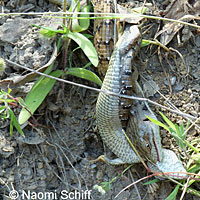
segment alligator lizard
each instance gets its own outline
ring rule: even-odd
[[[136,147],[139,153],[142,158],[149,161],[148,164],[149,168],[155,171],[168,172],[177,172],[176,174],[183,177],[187,175],[177,173],[180,172],[186,172],[182,164],[178,159],[174,152],[162,148],[161,143],[159,129],[156,125],[146,121],[144,115],[147,114],[147,115],[156,118],[146,103],[144,104],[136,101],[136,104],[133,108],[133,116],[130,120],[127,130],[127,135],[130,136],[133,143]],[[120,111],[121,102],[123,102],[119,97],[110,95],[104,93],[100,93],[97,101],[96,108],[97,125],[103,141],[109,148],[119,159],[113,161],[106,158],[106,161],[112,164],[133,163],[142,162],[135,153],[126,139],[124,133],[119,115]],[[121,94],[132,89],[131,85],[124,85],[122,78],[125,75],[131,75],[131,62],[135,54],[137,46],[137,42],[140,38],[140,33],[137,26],[127,26],[123,34],[120,38],[112,55],[106,75],[101,89]]]
[[[119,97],[115,96],[111,96],[104,93],[100,93],[97,101],[96,108],[96,114],[98,127],[103,141],[111,150],[114,153],[124,162],[131,163],[139,162],[140,160],[136,155],[132,148],[130,146],[123,133],[119,116],[119,109],[120,101]],[[102,87],[103,90],[107,90],[111,92],[119,93],[123,91],[121,80],[122,73],[129,74],[131,75],[131,69],[123,69],[124,65],[121,63],[126,60],[126,59],[130,61],[130,57],[132,57],[134,51],[132,48],[140,37],[140,33],[135,25],[130,28],[133,34],[130,34],[129,30],[125,31],[123,35],[119,40],[115,49],[112,55],[110,62]],[[132,37],[126,37],[130,35]]]
[[[113,27],[114,23],[112,19],[107,19],[105,20],[95,20],[94,26],[95,32],[95,45],[98,51],[100,62],[98,68],[100,75],[103,76],[106,74],[103,84],[102,89],[117,93],[132,95],[132,86],[130,77],[132,73],[131,64],[136,51],[133,47],[138,47],[137,45],[140,35],[137,26],[127,27],[124,33],[117,43],[114,53],[112,55],[113,43]],[[178,172],[186,172],[180,161],[178,159],[174,152],[162,148],[160,140],[159,128],[155,125],[145,120],[144,115],[146,114],[154,118],[155,116],[147,105],[136,101],[132,111],[132,115],[128,123],[127,130],[127,134],[143,159],[148,160],[148,165],[153,171],[170,172],[177,172],[176,176],[186,177],[186,174],[178,174]],[[127,119],[127,112],[124,110],[129,110],[131,106],[130,100],[125,100],[115,96],[111,96],[100,92],[98,99],[96,109],[97,123],[103,142],[109,147],[111,151],[117,155],[119,159],[114,161],[107,159],[107,161],[113,164],[134,163],[139,163],[141,160],[137,156],[126,139],[123,132],[123,127],[127,127],[124,123]],[[94,12],[112,13],[114,8],[113,5],[113,0],[93,0],[94,8]],[[62,0],[48,0],[57,4],[62,4]],[[108,72],[107,67],[110,60]]]

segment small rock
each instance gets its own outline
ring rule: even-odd
[[[192,94],[192,90],[189,88],[187,92],[190,94]]]
[[[195,43],[197,47],[200,47],[200,36],[197,36],[195,39]]]
[[[38,162],[37,164],[39,169],[42,169],[44,167],[43,162]]]
[[[184,87],[183,87],[182,83],[178,83],[174,88],[175,92],[179,92],[183,90]]]
[[[93,169],[97,167],[97,165],[95,163],[91,165],[91,169]]]
[[[172,76],[174,77],[170,77],[170,78],[169,81],[170,79],[170,84],[173,86],[175,84],[176,80],[176,76]],[[166,80],[165,78],[164,83],[166,86],[169,86],[167,78]]]
[[[96,176],[97,181],[98,180],[102,180],[103,174],[104,174],[102,170],[98,170]]]
[[[71,113],[72,109],[71,107],[66,107],[64,110],[64,114],[68,115],[69,114]]]
[[[200,89],[200,85],[199,84],[195,84],[197,85],[194,85],[192,89],[198,91],[199,93]]]

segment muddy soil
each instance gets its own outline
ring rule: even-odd
[[[95,105],[98,94],[93,91],[57,82],[52,90],[34,115],[37,120],[37,124],[33,121],[23,129],[26,138],[21,137],[17,131],[11,137],[9,131],[9,120],[0,120],[0,199],[14,199],[16,194],[11,192],[15,189],[20,196],[15,199],[78,199],[111,200],[126,186],[148,174],[142,164],[134,165],[131,171],[122,175],[111,184],[111,189],[104,194],[94,190],[94,186],[111,180],[124,170],[127,166],[112,166],[102,163],[90,164],[90,160],[97,158],[99,155],[106,154],[110,157],[115,157],[103,144],[96,127],[95,116]],[[200,117],[200,63],[200,35],[198,29],[187,27],[189,33],[184,38],[183,30],[183,26],[166,46],[177,50],[170,53],[154,45],[150,45],[141,49],[140,55],[145,67],[141,72],[140,83],[147,97],[168,107],[170,102],[180,110],[195,117]],[[38,28],[31,26],[31,24],[55,28],[60,26],[57,22],[63,23],[61,19],[44,17],[45,15],[9,15],[0,17],[0,57],[32,69],[37,69],[45,65],[52,58],[56,38],[48,39],[41,36],[38,32]],[[20,82],[20,77],[29,73],[16,65],[7,64],[5,71],[1,73],[0,88],[5,90],[10,86],[13,96],[25,98],[36,79]],[[155,199],[164,199],[170,194],[174,187],[174,183],[165,180],[158,182],[159,188],[156,192],[148,193],[149,187],[142,184],[150,179],[146,179],[127,189],[116,199],[120,200]],[[0,4],[1,13],[61,11],[59,7],[45,0],[2,0]],[[174,150],[186,166],[187,159],[170,134],[161,129],[162,142],[164,147]],[[153,20],[145,20],[142,29],[144,39],[153,39],[157,32],[164,26],[162,22]],[[162,111],[173,123],[188,122],[186,118],[151,104],[152,109],[161,121],[158,111]],[[153,14],[162,15],[162,11],[171,3],[160,1],[147,1],[148,12]],[[77,67],[83,67],[88,61],[79,49],[72,57],[72,66]],[[199,123],[188,131],[188,142],[200,137]],[[88,81],[69,76],[64,79],[95,87],[99,87]],[[191,194],[185,194],[184,200],[196,200],[200,198]],[[128,6],[136,6],[142,3],[129,1]],[[195,183],[193,188],[200,190],[199,184]],[[72,41],[70,51],[77,46]],[[20,108],[14,108],[15,113],[19,114]],[[96,68],[90,67],[92,71],[97,72]],[[58,68],[62,64],[57,62]],[[124,1],[120,3],[125,6]],[[195,23],[200,24],[196,19]],[[153,90],[150,85],[154,86]],[[16,84],[11,81],[16,81]]]

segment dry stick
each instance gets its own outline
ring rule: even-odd
[[[96,15],[102,14],[101,15],[110,15],[107,17],[101,17],[102,19],[119,18],[128,18],[126,17],[133,18],[134,16],[135,15],[137,17],[141,17],[149,19],[160,20],[161,20],[178,23],[194,27],[199,29],[200,27],[200,26],[186,22],[179,20],[172,19],[168,18],[166,18],[155,16],[141,14],[124,14],[106,13],[98,13],[84,12],[84,14],[89,14]],[[41,15],[48,14],[50,15],[45,17],[64,18],[62,17],[58,17],[52,16],[49,14],[83,14],[82,12],[72,12],[66,11],[68,12],[47,12],[49,13],[41,12],[36,12],[22,13],[24,12],[18,13],[6,13],[0,14],[0,16],[4,16],[19,15]],[[186,18],[195,19],[200,19],[200,17],[195,16],[191,15],[186,15],[182,18],[181,18],[182,20]],[[88,19],[88,17],[76,17],[76,19]],[[90,19],[96,19],[100,17],[98,17],[90,17]],[[75,17],[68,17],[66,18],[71,18],[73,19]]]
[[[114,31],[113,29],[114,35],[114,48],[116,46],[117,38],[117,19],[114,19]],[[114,0],[114,13],[117,13],[117,0]]]
[[[169,86],[170,96],[172,95],[172,88],[170,80],[168,75],[163,65],[163,63],[161,57],[160,46],[158,49],[158,55],[159,61],[161,65],[166,78]]]
[[[186,192],[189,182],[191,179],[192,178],[188,177],[186,184],[185,184],[183,192],[182,192],[180,200],[183,200],[183,198]]]
[[[141,200],[142,200],[142,199],[137,186],[138,185],[134,184],[134,187],[138,196],[138,199]],[[133,182],[135,182],[135,181],[131,172],[129,168],[129,174]]]
[[[50,121],[51,124],[59,139],[62,141],[66,148],[62,147],[64,146],[59,146],[59,144],[56,144],[57,148],[58,147],[65,157],[67,157],[68,162],[69,161],[68,157],[66,155],[63,150],[63,149],[68,151],[68,154],[69,152],[72,158],[73,158],[73,162],[76,162],[76,158],[75,160],[74,156],[67,145],[61,137],[60,137],[58,132],[53,123]],[[86,182],[84,178],[81,173],[77,170],[76,171],[74,170],[75,173],[79,173],[77,174],[83,179],[87,190],[88,190],[88,187]],[[70,160],[70,166],[72,162]],[[79,190],[81,187],[82,186],[79,186]],[[78,178],[77,176],[78,180],[79,180],[79,176]],[[71,168],[75,169],[74,167]],[[79,181],[80,183],[81,185],[81,182]]]
[[[178,111],[173,110],[167,107],[157,103],[153,101],[146,98],[135,97],[133,96],[123,95],[116,93],[105,90],[99,89],[92,87],[81,84],[76,83],[71,81],[65,80],[49,75],[42,73],[32,69],[26,67],[18,64],[7,59],[5,61],[14,66],[22,68],[27,70],[38,74],[49,78],[69,84],[84,88],[92,90],[98,92],[102,92],[109,95],[117,96],[122,98],[133,99],[131,100],[145,101],[151,104],[158,106],[171,112],[175,113],[184,117],[184,118],[188,117],[188,118],[196,120],[198,118],[191,115]]]
[[[198,128],[200,127],[195,124],[199,121],[200,121],[200,117],[198,118],[193,122],[192,123],[188,128],[187,131],[186,129],[183,135],[185,135],[194,125],[198,127]]]
[[[175,49],[171,47],[170,46],[169,50],[176,52],[180,57],[186,70],[187,70],[187,77],[189,74],[189,69],[188,69],[185,61],[182,54],[176,49]]]
[[[115,199],[123,192],[129,188],[130,187],[138,183],[143,180],[148,179],[146,178],[150,178],[154,176],[157,176],[170,174],[171,177],[173,173],[177,173],[178,172],[169,172],[163,173],[157,172],[159,173],[155,173],[151,175],[147,176],[137,180],[137,181],[134,182],[130,184],[121,190],[114,198]],[[179,173],[186,174],[190,175],[199,176],[199,174],[197,174],[186,172],[179,172]],[[168,178],[177,184],[181,185],[183,187],[184,185],[177,181],[169,177]],[[200,181],[198,180],[200,180],[199,178],[190,178],[196,180]]]
[[[48,162],[47,158],[45,157],[44,156],[44,155],[41,151],[38,145],[36,145],[38,151],[42,157],[42,158],[46,165],[48,169],[52,171],[55,176],[67,187],[69,186],[66,184],[67,183],[63,181],[63,180],[55,171],[50,165]]]

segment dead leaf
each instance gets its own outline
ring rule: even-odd
[[[199,17],[198,16],[200,11],[199,10],[200,4],[197,0],[195,3],[191,4],[190,5],[189,0],[175,0],[171,2],[171,3],[166,9],[164,12],[165,18],[175,19],[178,20],[186,22],[192,21],[190,20],[195,19],[199,19]],[[156,39],[160,34],[160,42],[164,45],[166,45],[173,39],[176,34],[184,25],[179,23],[171,22],[166,22],[162,30],[157,33],[155,37]]]
[[[137,24],[145,17],[140,17],[136,15],[137,13],[134,14],[132,10],[128,8],[122,6],[118,4],[117,5],[117,9],[120,14],[131,14],[134,16],[132,17],[122,18],[121,17],[120,22],[126,22],[132,24]]]

